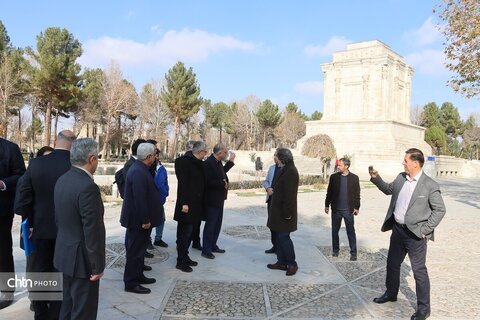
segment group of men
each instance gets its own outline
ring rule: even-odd
[[[178,157],[175,161],[175,172],[178,181],[176,202],[174,218],[177,222],[177,261],[176,268],[184,272],[193,272],[192,267],[197,266],[198,262],[192,260],[187,253],[192,241],[196,242],[195,248],[202,250],[202,256],[209,259],[215,259],[214,253],[222,253],[226,251],[218,247],[217,243],[223,219],[223,206],[227,196],[229,184],[227,173],[234,164],[235,154],[229,153],[225,145],[220,143],[214,146],[212,154],[207,158],[207,145],[202,141],[188,141],[185,155]],[[126,228],[125,242],[126,248],[126,263],[124,275],[125,291],[141,294],[148,294],[152,290],[142,285],[155,283],[156,279],[145,276],[144,271],[148,271],[152,268],[145,264],[145,257],[150,254],[147,249],[151,243],[150,237],[152,228],[157,227],[157,233],[154,244],[159,244],[159,225],[163,233],[163,224],[165,220],[163,205],[168,194],[168,182],[166,182],[166,174],[161,173],[163,178],[158,178],[158,149],[153,142],[137,140],[134,144],[136,150],[135,159],[130,166],[124,166],[125,181],[124,192],[124,199],[120,221],[122,226]],[[205,223],[203,233],[203,246],[199,242],[200,226],[203,219]],[[167,183],[166,193],[162,191],[161,181]],[[152,166],[157,169],[152,171]]]
[[[64,130],[56,136],[55,148],[50,154],[31,159],[26,170],[22,156],[17,145],[0,138],[0,159],[2,163],[0,175],[0,225],[1,229],[0,254],[0,272],[14,273],[11,230],[14,212],[22,215],[23,220],[29,219],[30,228],[28,238],[32,240],[35,248],[34,256],[27,266],[27,272],[61,272],[63,283],[63,295],[62,300],[41,299],[41,294],[32,299],[32,307],[35,319],[91,319],[96,318],[98,304],[99,282],[105,267],[105,228],[103,220],[104,209],[99,188],[92,179],[98,164],[98,144],[91,138],[76,139],[72,131]],[[8,306],[13,298],[13,292],[2,292],[0,308]]]
[[[422,169],[425,161],[423,152],[415,148],[411,148],[406,151],[403,161],[404,172],[400,173],[392,183],[385,183],[373,166],[369,167],[370,181],[381,191],[387,195],[392,195],[388,211],[381,229],[383,232],[392,230],[387,260],[386,290],[384,294],[372,300],[376,303],[396,302],[400,286],[400,275],[401,265],[407,254],[410,260],[416,284],[417,305],[416,312],[411,316],[411,320],[423,320],[429,317],[431,313],[430,296],[430,283],[426,265],[427,241],[434,240],[434,230],[439,224],[445,215],[446,211],[438,183],[424,173]],[[359,215],[360,201],[360,187],[358,177],[349,171],[350,160],[346,158],[340,158],[337,164],[337,171],[330,176],[325,203],[325,213],[329,214],[329,206],[332,208],[331,224],[332,228],[332,256],[337,257],[339,253],[339,238],[338,233],[343,219],[345,223],[350,249],[350,261],[357,261],[357,250],[354,223],[354,216]]]
[[[14,274],[11,234],[14,208],[21,208],[22,219],[29,219],[31,226],[30,235],[36,247],[34,263],[29,267],[31,272],[50,272],[59,271],[63,273],[63,301],[32,301],[36,319],[96,318],[98,302],[99,282],[105,267],[105,228],[103,220],[104,211],[99,189],[92,179],[98,164],[98,145],[92,138],[76,139],[72,131],[64,130],[58,134],[55,148],[51,154],[31,160],[26,171],[22,156],[17,145],[0,137],[0,272]],[[384,182],[376,170],[369,168],[371,180],[384,194],[393,195],[381,231],[392,230],[387,261],[386,292],[373,301],[378,304],[396,301],[399,288],[401,264],[408,253],[416,284],[417,308],[411,320],[427,319],[430,315],[430,285],[426,264],[427,241],[434,239],[434,231],[444,216],[446,211],[438,184],[423,172],[424,156],[420,150],[413,148],[407,150],[403,161],[404,171],[391,183]],[[207,146],[203,141],[190,141],[191,150],[175,160],[175,173],[178,180],[177,197],[174,218],[177,222],[177,269],[190,273],[197,264],[187,253],[195,233],[204,219],[202,257],[214,259],[214,253],[225,253],[217,244],[222,222],[224,201],[227,197],[229,182],[227,173],[234,164],[235,154],[230,154],[223,144],[216,144],[211,155],[206,160]],[[127,229],[125,238],[127,260],[124,278],[126,292],[150,293],[142,284],[154,283],[156,279],[144,277],[143,271],[148,271],[144,263],[145,252],[150,242],[151,228],[160,226],[165,219],[163,207],[168,190],[162,193],[156,181],[158,170],[158,150],[152,142],[138,143],[137,153],[126,175],[123,206],[120,222]],[[358,177],[349,171],[350,161],[342,157],[337,166],[338,172],[331,175],[325,202],[325,213],[332,207],[332,255],[337,257],[339,250],[338,232],[343,218],[346,224],[352,262],[358,259],[353,217],[359,213],[360,201],[360,190]],[[274,164],[269,171],[265,185],[268,202],[275,191],[271,183],[276,176]],[[8,306],[13,298],[13,292],[1,286],[0,309]],[[22,181],[17,191],[17,183],[21,176]],[[273,247],[266,252],[275,252],[277,248]],[[155,165],[156,171],[154,175],[151,168]],[[160,180],[166,177],[165,171]]]

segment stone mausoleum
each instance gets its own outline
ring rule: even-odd
[[[420,148],[427,157],[432,153],[431,147],[424,141],[425,128],[412,124],[410,118],[410,102],[413,70],[411,66],[405,64],[402,57],[379,40],[349,44],[346,51],[333,53],[333,62],[321,65],[324,76],[324,108],[323,118],[318,121],[308,121],[306,125],[306,135],[300,140],[297,148],[301,150],[303,143],[308,137],[318,134],[326,134],[330,136],[336,148],[338,158],[348,154],[352,160],[351,170],[364,178],[368,177],[367,166],[372,165],[384,176],[392,176],[403,170],[401,163],[405,150],[411,147]]]

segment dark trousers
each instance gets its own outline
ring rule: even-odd
[[[31,266],[31,272],[56,272],[53,262],[55,249],[55,239],[34,239],[35,249],[36,249],[35,258]],[[38,301],[36,300],[32,302],[35,314],[35,320],[44,319],[58,319],[62,301]]]
[[[191,235],[191,240],[193,244],[200,244],[200,238],[201,222],[202,222],[201,220],[197,223],[193,224],[193,229]]]
[[[356,237],[354,225],[354,217],[353,213],[348,210],[337,210],[332,213],[331,217],[332,221],[332,251],[338,254],[339,250],[339,231],[341,226],[342,218],[345,222],[346,230],[350,248],[350,254],[356,256],[357,254]]]
[[[151,231],[151,229],[128,228],[126,234],[126,262],[124,274],[124,279],[125,287],[131,288],[139,284],[139,279],[143,277],[144,253],[147,248]]]
[[[290,237],[290,232],[275,232],[276,236],[275,244],[277,259],[280,264],[285,264],[288,266],[296,266],[294,246],[292,241]]]
[[[177,265],[185,265],[189,259],[188,253],[188,249],[191,241],[193,228],[194,228],[194,224],[190,223],[186,223],[178,222],[177,227],[177,239],[176,243],[177,245]]]
[[[14,276],[14,269],[13,248],[12,229],[13,219],[14,215],[13,214],[0,215],[0,272],[10,272]],[[6,282],[0,286],[2,288],[7,288]]]
[[[203,231],[203,240],[202,253],[212,253],[212,249],[213,250],[218,248],[217,243],[221,229],[223,218],[223,204],[222,207],[215,207],[207,206],[207,217]]]
[[[157,241],[158,241],[162,240],[164,227],[165,223],[165,211],[163,205],[161,208],[161,213],[163,217],[162,221],[161,222],[158,226],[155,227],[155,231],[156,231],[154,240]]]
[[[275,241],[276,235],[275,231],[274,231],[271,229],[270,228],[271,234],[271,242],[274,249],[275,249]],[[267,216],[270,209],[271,201],[271,197],[269,197],[269,199],[267,201]]]
[[[88,279],[80,278],[74,278],[64,275],[63,276],[63,299],[60,314],[60,319],[67,319],[71,320],[78,319],[96,319],[98,307],[99,289],[99,280],[93,282]]]
[[[425,314],[430,312],[430,283],[428,273],[426,266],[427,240],[416,237],[410,230],[395,223],[392,232],[390,240],[390,244],[387,261],[387,269],[386,286],[388,295],[392,297],[396,297],[398,293],[400,284],[400,275],[401,265],[407,253],[408,254],[416,283],[417,307],[417,311],[421,312]]]

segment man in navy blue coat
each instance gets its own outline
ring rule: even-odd
[[[16,186],[18,179],[22,176],[25,171],[25,165],[19,147],[15,144],[5,139],[0,138],[0,272],[9,272],[13,274],[14,270],[12,231],[12,227],[14,214],[13,210]],[[13,296],[13,292],[0,292],[0,309],[7,307],[11,303]],[[2,284],[0,287],[4,287]]]
[[[156,281],[154,278],[148,278],[143,275],[144,258],[144,254],[150,240],[150,235],[152,228],[159,225],[161,221],[158,208],[162,206],[159,192],[155,184],[154,179],[150,171],[150,167],[155,161],[155,154],[156,150],[153,144],[149,143],[141,143],[137,150],[137,159],[132,165],[128,171],[125,186],[125,197],[123,203],[120,222],[122,226],[127,229],[126,236],[126,262],[124,275],[125,291],[142,294],[150,293],[150,289],[146,288],[141,284],[150,284]]]
[[[217,243],[221,228],[223,217],[223,211],[224,203],[227,197],[229,179],[226,174],[234,165],[235,154],[231,154],[229,161],[223,164],[228,155],[228,151],[224,144],[219,143],[213,147],[213,153],[204,163],[207,186],[206,191],[206,211],[207,213],[205,225],[203,231],[203,239],[202,256],[209,259],[215,258],[212,252],[223,253],[226,251],[218,247]]]

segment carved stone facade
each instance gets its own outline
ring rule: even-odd
[[[393,51],[387,45],[377,40],[351,44],[347,46],[347,51],[333,53],[333,62],[321,65],[324,75],[324,113],[321,121],[307,121],[306,136],[299,141],[298,146],[300,151],[304,141],[309,137],[318,134],[326,134],[331,137],[336,148],[338,157],[349,154],[352,158],[352,171],[358,171],[365,179],[368,165],[373,164],[381,172],[390,171],[392,175],[403,169],[401,163],[405,150],[412,147],[416,147],[422,150],[426,155],[431,154],[431,148],[424,140],[425,128],[413,125],[410,118],[411,81],[414,69],[404,63],[402,57]]]

